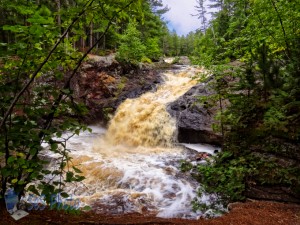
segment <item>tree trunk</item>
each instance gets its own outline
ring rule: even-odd
[[[61,8],[61,4],[60,0],[55,0],[57,7],[58,16],[57,17],[57,23],[61,30],[61,17],[60,12]]]
[[[89,43],[89,47],[92,48],[93,44],[93,22],[91,22],[90,25],[90,36],[89,40],[90,38]]]
[[[82,36],[81,39],[81,46],[83,52],[85,48],[85,40]]]
[[[106,48],[106,35],[104,35],[103,38],[103,50],[107,49]]]

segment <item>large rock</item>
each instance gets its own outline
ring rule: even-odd
[[[87,123],[101,122],[106,123],[109,119],[109,115],[112,114],[123,101],[128,98],[134,98],[138,97],[144,93],[155,89],[157,84],[161,82],[162,80],[159,72],[146,65],[140,66],[135,66],[127,64],[121,64],[114,60],[114,55],[105,57],[90,55],[89,60],[82,65],[80,73],[72,81],[73,97],[77,102],[81,102],[88,108],[88,112],[82,119]]]
[[[190,90],[174,102],[168,105],[167,109],[170,114],[177,119],[178,133],[177,141],[184,143],[205,143],[217,145],[221,145],[222,141],[222,137],[220,133],[213,131],[212,124],[218,122],[213,119],[218,107],[210,107],[207,102],[202,103],[199,101],[199,97],[204,96],[208,96],[212,94],[212,93],[205,84],[198,84],[190,89]]]
[[[178,62],[175,64],[184,65],[190,65],[191,64],[190,59],[186,56],[180,56]]]
[[[245,191],[245,196],[252,199],[263,200],[276,201],[283,202],[287,202],[300,203],[300,197],[298,193],[298,195],[293,191],[292,191],[290,187],[285,187],[280,185],[274,186],[276,185],[270,186],[262,186],[257,185],[253,186],[248,186]]]
[[[300,143],[287,139],[282,139],[278,137],[270,137],[264,139],[263,144],[250,146],[252,158],[254,156],[257,162],[256,168],[261,173],[253,174],[251,178],[247,180],[245,195],[250,198],[265,200],[300,203],[300,151],[299,153]]]

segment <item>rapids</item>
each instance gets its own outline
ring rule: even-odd
[[[175,145],[176,121],[166,112],[166,105],[175,100],[197,83],[192,77],[202,70],[191,67],[187,67],[177,71],[169,71],[164,73],[164,81],[155,92],[149,92],[135,99],[128,99],[120,105],[110,122],[107,130],[98,126],[92,126],[93,133],[85,132],[68,140],[68,148],[72,150],[73,164],[82,170],[86,179],[80,183],[68,187],[68,193],[74,195],[84,204],[90,205],[98,213],[120,214],[133,212],[153,214],[159,217],[167,217],[196,218],[208,212],[192,212],[191,201],[197,197],[196,192],[199,184],[179,171],[180,160],[187,158],[187,151],[183,146]],[[212,196],[204,195],[198,201],[209,202]]]

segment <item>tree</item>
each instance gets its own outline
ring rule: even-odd
[[[300,94],[299,81],[300,74],[299,43],[300,33],[296,23],[300,21],[299,6],[299,1],[268,0],[250,1],[227,0],[213,2],[217,3],[212,7],[218,7],[219,11],[215,13],[214,18],[206,32],[197,37],[195,52],[193,53],[194,62],[208,66],[217,81],[213,83],[214,90],[230,103],[225,111],[218,115],[223,124],[224,137],[223,151],[216,160],[215,164],[210,167],[199,167],[199,179],[209,192],[217,191],[226,202],[245,198],[245,192],[254,186],[266,188],[271,186],[275,186],[290,191],[287,195],[299,198],[300,194],[300,168],[298,163],[283,165],[281,160],[287,159],[299,161],[298,155],[300,132],[300,117],[299,98]],[[227,63],[232,62],[241,66],[232,66]]]
[[[25,190],[34,192],[36,194],[44,194],[49,202],[50,195],[61,192],[64,196],[68,196],[63,191],[65,182],[72,182],[81,181],[84,177],[80,175],[80,171],[72,164],[67,143],[67,138],[62,137],[63,132],[70,131],[74,135],[87,128],[76,119],[77,115],[84,113],[86,109],[80,102],[76,102],[72,96],[71,80],[75,77],[80,66],[84,59],[108,32],[114,22],[118,19],[128,19],[131,12],[140,12],[141,1],[107,1],[97,2],[93,0],[87,1],[77,1],[67,12],[60,8],[60,20],[58,25],[56,14],[51,3],[45,4],[37,5],[35,1],[17,2],[11,1],[6,5],[1,5],[2,9],[6,9],[6,14],[13,16],[4,22],[2,28],[4,32],[1,41],[5,53],[0,62],[0,128],[1,132],[0,141],[0,177],[1,181],[0,196],[2,199],[8,187],[13,187],[20,197]],[[96,11],[100,11],[104,14],[102,22],[106,25],[98,39],[94,41],[86,52],[82,53],[73,48],[73,44],[80,38],[82,29],[86,18],[90,18]],[[50,162],[42,156],[45,151],[44,144],[48,145],[49,150],[58,155],[56,168],[48,168],[44,166]],[[27,184],[40,181],[38,186]],[[47,175],[58,179],[44,179]]]
[[[206,14],[207,12],[204,5],[205,1],[206,0],[198,0],[196,1],[197,5],[195,7],[197,12],[199,12],[195,15],[192,16],[197,16],[201,23],[201,31],[203,31],[204,33],[207,28],[207,21]]]
[[[148,38],[146,41],[145,45],[146,47],[146,56],[152,60],[158,60],[159,58],[162,54],[162,52],[159,45],[159,39],[157,38]]]
[[[120,61],[136,64],[141,61],[141,59],[145,56],[145,52],[146,48],[143,44],[140,37],[141,37],[141,33],[137,30],[136,25],[137,27],[137,23],[133,21],[129,23],[125,32],[121,37],[120,40],[120,45],[118,49],[117,55],[117,59]]]

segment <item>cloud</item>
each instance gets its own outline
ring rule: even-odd
[[[170,30],[175,29],[176,33],[179,35],[185,35],[189,33],[190,31],[194,31],[199,28],[200,28],[201,24],[199,18],[198,20],[197,16],[193,16],[190,14],[195,14],[197,13],[195,8],[196,2],[196,0],[162,0],[163,4],[168,6],[170,9],[167,13],[163,15],[166,21],[169,21],[168,26]]]

